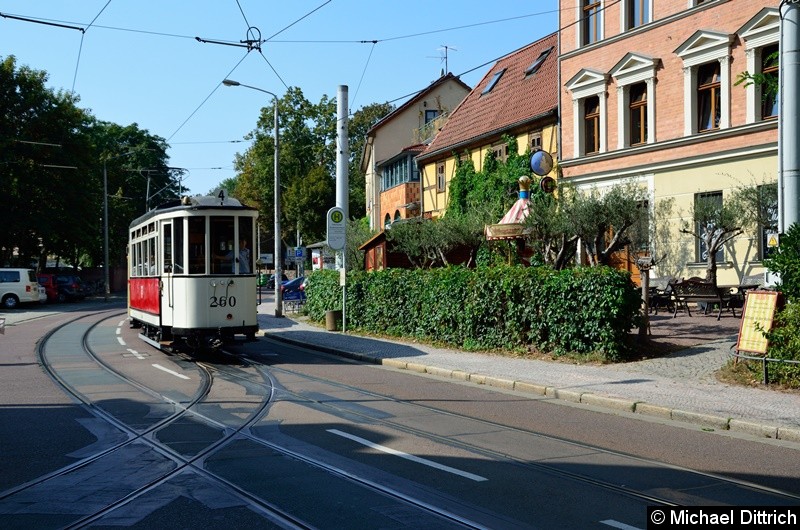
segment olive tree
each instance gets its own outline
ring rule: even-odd
[[[735,188],[727,200],[721,200],[720,194],[704,194],[698,195],[691,209],[688,219],[682,219],[681,233],[690,235],[699,241],[703,257],[706,263],[706,280],[716,285],[717,281],[717,255],[726,245],[747,231],[754,230],[759,226],[770,226],[773,222],[777,209],[777,184],[758,185],[753,184]]]

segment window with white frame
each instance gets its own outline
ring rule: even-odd
[[[697,100],[697,132],[704,132],[719,129],[721,116],[721,100],[720,63],[715,61],[704,65],[700,65],[698,69],[696,94]]]
[[[444,192],[446,185],[445,162],[438,162],[436,165],[436,190],[439,192]]]
[[[644,82],[630,86],[629,95],[629,125],[630,145],[634,146],[647,143],[648,130],[647,111],[647,86]]]
[[[508,146],[504,141],[503,143],[495,145],[491,148],[496,160],[504,162],[508,160]]]
[[[653,0],[623,0],[622,12],[625,14],[622,18],[623,27],[620,29],[624,31],[633,29],[648,23],[652,21],[652,16]]]
[[[579,45],[583,46],[595,43],[602,39],[602,0],[580,0],[580,13],[579,36],[580,40]]]
[[[730,127],[730,98],[731,90],[730,67],[730,47],[733,40],[733,35],[701,30],[696,32],[674,52],[684,61],[684,135],[688,136],[696,134]]]
[[[599,96],[591,96],[584,99],[582,103],[583,110],[584,154],[592,154],[600,152],[600,100]]]
[[[745,43],[746,71],[754,75],[761,74],[777,77],[779,48],[780,16],[778,9],[770,7],[762,9],[745,24],[737,33]],[[777,117],[779,94],[770,95],[762,84],[753,83],[745,85],[746,97],[746,123],[752,123],[763,120],[773,119]]]
[[[768,242],[770,235],[778,233],[778,212],[777,183],[758,186],[759,200],[759,217],[761,218],[759,224],[759,259],[762,260],[773,256],[777,251],[777,247],[769,247]]]
[[[655,80],[656,70],[659,60],[654,58],[634,53],[628,53],[616,64],[609,74],[615,79],[617,90],[617,103],[618,149],[655,142]]]
[[[695,195],[695,211],[701,211],[717,209],[718,210],[722,208],[723,199],[723,195],[721,191],[715,191],[713,192],[700,193]],[[696,248],[696,262],[706,262],[708,257],[708,249],[703,238],[701,237],[697,239]],[[707,226],[702,226],[699,222],[696,228],[697,234],[702,235],[710,231],[714,231],[716,226],[712,223],[708,223]],[[721,248],[717,251],[716,258],[717,263],[724,261],[724,249]]]
[[[573,100],[573,115],[574,157],[577,158],[589,154],[602,153],[607,151],[606,139],[607,135],[607,100],[606,91],[608,75],[589,69],[583,69],[566,83],[566,88],[571,91]]]

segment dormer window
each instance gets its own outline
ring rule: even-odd
[[[540,68],[543,63],[552,51],[553,46],[542,52],[539,56],[525,71],[525,77],[529,76],[537,72]]]
[[[506,69],[502,69],[494,74],[492,78],[481,93],[481,95],[488,94],[496,85],[504,73]]]

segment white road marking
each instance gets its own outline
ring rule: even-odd
[[[142,354],[135,350],[131,349],[127,349],[127,351],[134,355],[136,357],[141,360],[145,359],[145,355],[144,357]]]
[[[127,319],[120,321],[118,325],[118,326],[122,326],[126,323]]]
[[[121,330],[118,326],[118,328],[116,328],[116,334],[119,335],[121,334]]]
[[[632,526],[613,520],[608,520],[600,521],[600,523],[622,530],[642,530],[637,527]]]
[[[189,380],[190,378],[184,375],[180,374],[176,372],[159,365],[160,364],[152,364],[152,366],[158,369],[168,373],[182,379]]]
[[[463,471],[422,458],[384,446],[373,443],[365,439],[334,429],[329,429],[326,431],[349,439],[366,446],[383,452],[425,465],[447,472],[467,478],[474,481],[486,481],[489,479],[467,472]]]
[[[120,345],[125,346],[126,344],[122,337],[119,337],[118,335],[117,339],[120,344]]]

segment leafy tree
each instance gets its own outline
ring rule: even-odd
[[[369,220],[366,216],[360,219],[355,219],[347,221],[346,232],[346,267],[348,271],[360,271],[364,270],[364,252],[358,249],[375,234],[369,228]]]
[[[44,263],[48,250],[55,249],[64,255],[75,256],[87,248],[98,227],[97,215],[88,216],[101,194],[93,179],[87,177],[91,172],[91,144],[86,133],[91,117],[76,106],[78,98],[69,93],[55,92],[45,87],[47,76],[44,72],[17,66],[12,55],[0,62],[0,146],[0,166],[4,175],[0,179],[0,192],[4,198],[4,206],[0,211],[0,262],[27,266],[34,260]],[[15,248],[19,255],[14,257]]]
[[[717,254],[727,244],[748,230],[754,229],[759,225],[770,226],[774,209],[777,204],[777,186],[773,185],[758,186],[753,184],[746,186],[741,186],[735,189],[728,200],[720,201],[712,195],[706,196],[698,196],[690,212],[689,220],[683,220],[682,233],[689,234],[702,243],[704,249],[706,262],[706,280],[716,284],[717,274]]]
[[[596,188],[583,193],[576,194],[568,209],[568,214],[572,222],[572,231],[581,239],[590,265],[609,265],[612,255],[628,246],[632,242],[631,233],[639,226],[643,226],[648,211],[643,206],[647,200],[646,190],[633,182],[627,182],[613,187],[601,194]]]
[[[768,270],[779,275],[780,280],[779,289],[790,303],[800,302],[800,224],[794,222],[781,238],[778,252],[763,261]]]

